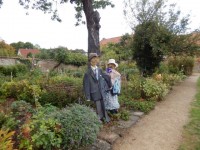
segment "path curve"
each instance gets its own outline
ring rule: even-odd
[[[122,138],[119,138],[113,146],[113,150],[175,150],[179,147],[182,137],[183,126],[187,123],[189,114],[190,104],[194,100],[196,92],[196,84],[199,74],[194,74],[189,77],[183,82],[176,86],[174,86],[172,91],[166,96],[165,100],[156,105],[155,110],[151,111],[149,114],[144,117],[134,126],[130,129],[129,133]]]

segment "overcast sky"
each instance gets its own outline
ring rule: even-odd
[[[16,42],[20,41],[25,42],[29,42],[40,45],[40,47],[45,48],[52,48],[60,46],[64,46],[70,49],[83,49],[87,51],[87,30],[85,25],[81,25],[77,27],[74,26],[76,20],[74,17],[75,12],[73,7],[70,3],[62,6],[59,10],[60,18],[61,16],[62,21],[61,23],[51,20],[49,15],[39,11],[34,10],[30,10],[28,15],[26,15],[26,11],[18,4],[18,0],[4,0],[4,4],[0,10],[0,37],[8,43]],[[112,0],[115,5],[115,8],[107,8],[104,10],[99,11],[101,16],[101,20],[100,22],[101,26],[100,33],[100,40],[103,38],[109,38],[113,37],[120,36],[126,33],[131,33],[131,30],[127,24],[124,18],[123,13],[123,0]],[[194,29],[200,27],[200,11],[198,3],[198,0],[168,0],[171,2],[175,2],[181,11],[185,14],[191,14],[191,28]]]

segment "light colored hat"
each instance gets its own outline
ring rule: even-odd
[[[114,64],[116,69],[118,67],[118,65],[115,61],[115,59],[109,59],[108,63],[106,64]]]
[[[89,61],[94,57],[99,57],[97,53],[89,53]]]

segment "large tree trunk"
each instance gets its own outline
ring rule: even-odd
[[[87,26],[88,32],[88,54],[91,53],[98,53],[96,54],[100,55],[100,51],[99,36],[99,31],[100,27],[101,27],[99,23],[100,21],[100,16],[98,12],[99,11],[94,11],[93,6],[92,7],[93,0],[82,0],[84,13],[85,13]]]

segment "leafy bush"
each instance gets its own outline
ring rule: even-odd
[[[12,138],[15,142],[14,148],[18,148],[19,145],[21,145],[22,135],[26,135],[23,133],[25,133],[24,131],[28,129],[24,126],[24,125],[29,122],[30,118],[31,118],[31,114],[33,111],[32,106],[28,103],[24,101],[14,101],[11,105],[10,107],[11,111],[9,114],[5,115],[4,116],[4,121],[2,122],[1,129],[6,130],[13,131],[14,129],[15,133],[16,134],[13,134]]]
[[[169,73],[169,68],[167,63],[163,61],[163,63],[162,61],[156,71],[157,74],[161,74],[165,73],[165,74]]]
[[[137,111],[141,111],[145,113],[147,113],[153,109],[154,109],[156,103],[154,102],[156,101],[143,101],[129,100],[125,100],[120,103],[123,103],[123,105],[130,109]]]
[[[5,117],[4,123],[3,121],[2,124],[1,129],[6,129],[13,130],[19,125],[20,121],[15,119],[16,118],[11,115],[6,116],[8,115],[3,116]]]
[[[43,105],[44,104],[50,103],[53,105],[60,107],[60,108],[70,104],[73,103],[78,102],[79,99],[83,99],[82,84],[82,79],[78,78],[71,77],[65,76],[54,76],[56,77],[52,77],[49,81],[49,84],[47,85],[43,85],[43,88],[47,91],[42,94],[40,100],[39,98],[39,102]]]
[[[32,117],[33,110],[31,104],[24,101],[14,101],[11,105],[10,107],[11,111],[6,117],[6,120],[2,126],[2,130],[3,129],[15,130],[15,135],[14,133],[13,138],[15,142],[14,148],[18,148],[19,145],[22,149],[21,145],[25,144],[24,140],[25,136],[27,138],[29,137],[27,132],[28,130],[27,125],[30,121],[31,115]]]
[[[128,121],[130,117],[130,112],[131,111],[127,110],[124,109],[120,111],[120,118],[123,120]]]
[[[4,74],[0,73],[0,88],[4,82],[11,81],[11,80],[10,76],[5,76]],[[1,92],[0,94],[1,96]]]
[[[86,65],[88,61],[87,60],[87,56],[80,53],[75,53],[69,52],[66,58],[65,59],[65,64],[69,64],[77,66],[81,66]]]
[[[8,97],[15,98],[19,100],[24,100],[33,104],[34,102],[35,104],[35,99],[38,99],[42,92],[41,88],[37,85],[31,85],[29,81],[25,80],[20,80],[22,81],[15,81],[17,82],[11,81],[13,82],[5,82],[1,87],[0,92],[3,96]]]
[[[12,76],[15,77],[16,77],[18,73],[25,73],[23,74],[27,73],[28,70],[26,65],[22,64],[15,64],[17,65],[5,66],[0,66],[0,73],[6,76],[11,76],[11,72],[12,72]]]
[[[33,116],[30,124],[31,140],[33,145],[33,149],[41,149],[50,150],[56,148],[60,148],[61,146],[62,141],[61,134],[61,130],[60,123],[53,117],[49,115],[58,109],[54,107],[49,105],[45,107],[41,107]]]
[[[71,76],[77,78],[83,78],[85,71],[82,69],[73,70],[67,69],[67,71],[66,69],[64,73],[68,76]],[[85,68],[85,70],[86,70],[86,69]]]
[[[149,98],[154,97],[158,100],[162,100],[167,93],[168,93],[168,89],[166,84],[162,83],[161,81],[157,81],[153,79],[148,78],[146,79],[145,79],[141,85],[142,91],[144,93],[142,93],[143,98]]]
[[[15,53],[15,49],[10,45],[4,42],[5,41],[0,41],[0,56],[5,56],[9,57],[17,55]]]
[[[5,128],[13,129],[13,130],[20,127],[25,122],[27,118],[29,118],[34,110],[33,109],[30,103],[28,103],[24,101],[14,101],[11,105],[11,113],[7,116],[6,117],[6,121],[3,126]]]
[[[183,72],[186,75],[191,75],[192,73],[192,72],[194,65],[194,58],[190,56],[178,56],[174,57],[170,57],[168,61],[169,68],[169,72],[171,73],[178,74],[179,72]]]
[[[172,86],[178,82],[182,81],[186,76],[182,74],[164,74],[163,73],[162,78],[163,83],[168,84],[166,85]]]
[[[135,63],[131,62],[133,63],[120,63],[118,70],[119,70],[119,72],[123,75],[121,76],[125,76],[127,80],[129,80],[131,76],[136,75],[140,74],[139,73],[139,71]]]
[[[88,107],[75,104],[76,105],[59,110],[57,108],[50,105],[43,107],[39,108],[33,116],[30,124],[31,142],[32,140],[33,149],[44,149],[48,150],[55,149],[76,149],[82,146],[86,145],[91,144],[96,140],[101,124],[95,112],[94,112]]]
[[[18,101],[14,101],[11,105],[11,109],[12,113],[16,116],[23,116],[27,114],[25,113],[32,113],[33,111],[32,105],[31,104],[26,102],[22,100]]]
[[[63,141],[62,146],[63,144],[63,149],[76,149],[82,146],[87,146],[85,145],[91,144],[95,141],[97,137],[97,133],[98,133],[101,126],[101,124],[95,112],[94,112],[88,107],[76,104],[72,106],[67,108],[62,109],[60,112],[55,112],[57,113],[53,114],[57,120],[61,123],[62,137]]]
[[[87,56],[83,54],[85,52],[83,51],[70,51],[66,48],[58,47],[60,48],[57,48],[49,50],[42,50],[40,54],[36,56],[43,59],[53,59],[57,61],[65,64],[69,64],[77,66],[82,66],[86,64],[87,62]]]
[[[15,132],[13,131],[8,132],[10,131],[8,130],[4,130],[0,129],[0,146],[1,150],[13,150],[13,144],[14,144],[12,140],[12,136],[13,136]]]
[[[136,75],[131,75],[129,80],[128,82],[124,81],[124,83],[122,80],[122,91],[120,97],[133,98],[137,99],[141,97],[141,89],[140,85],[142,81],[142,79],[139,74],[134,74]]]

